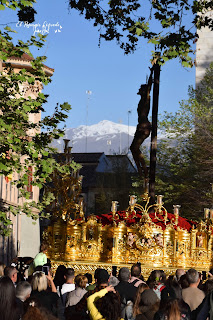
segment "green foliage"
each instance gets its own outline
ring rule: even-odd
[[[116,40],[126,54],[133,53],[136,49],[140,38],[142,37],[155,46],[152,59],[155,59],[156,52],[160,53],[160,66],[167,61],[178,57],[184,67],[191,67],[194,63],[193,59],[194,51],[193,44],[197,39],[197,30],[205,26],[213,27],[212,18],[209,14],[207,18],[204,14],[213,9],[213,1],[165,0],[155,0],[146,2],[139,0],[115,0],[105,1],[101,0],[93,1],[69,0],[69,8],[78,10],[87,20],[92,20],[94,25],[99,28],[100,36],[100,41],[103,37],[106,41]],[[152,24],[154,19],[155,25]]]
[[[58,125],[66,120],[67,114],[71,108],[67,102],[57,105],[52,116],[46,116],[41,120],[40,115],[44,110],[43,106],[49,96],[40,92],[34,100],[29,96],[23,94],[23,89],[28,86],[40,84],[47,85],[52,80],[46,74],[43,67],[44,57],[36,57],[31,62],[31,70],[22,69],[20,72],[15,72],[8,61],[9,57],[21,57],[25,52],[32,57],[30,50],[31,46],[42,47],[45,40],[45,36],[41,35],[37,38],[33,36],[26,42],[19,40],[17,46],[14,46],[11,35],[13,31],[7,26],[4,31],[0,31],[0,58],[6,66],[1,74],[0,97],[0,125],[1,129],[0,142],[1,153],[0,154],[0,175],[12,178],[11,184],[19,189],[20,205],[14,206],[10,206],[2,201],[0,209],[0,234],[8,235],[11,230],[11,221],[7,212],[17,215],[21,212],[35,220],[42,216],[43,209],[54,200],[54,195],[50,192],[45,193],[41,202],[37,203],[31,200],[31,193],[27,187],[29,184],[29,175],[32,180],[31,185],[40,189],[47,183],[51,181],[51,176],[55,169],[66,174],[72,167],[72,170],[77,170],[73,163],[66,166],[59,166],[56,161],[51,155],[56,150],[49,146],[53,139],[57,139],[63,135],[63,129],[58,129]],[[7,7],[13,9],[17,8],[21,9],[26,6],[32,6],[35,1],[2,1],[0,3],[0,9]],[[30,120],[33,116],[37,116],[39,120],[34,121]]]
[[[158,156],[156,194],[163,194],[166,206],[171,213],[173,204],[180,204],[182,207],[182,214],[187,217],[194,218],[203,217],[203,211],[204,207],[212,207],[213,195],[211,191],[211,184],[213,180],[213,103],[213,65],[212,63],[197,91],[190,88],[189,93],[189,100],[181,102],[180,109],[175,115],[166,113],[161,123],[161,127],[167,136],[166,140],[159,144]]]

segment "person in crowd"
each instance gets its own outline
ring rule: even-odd
[[[133,305],[136,294],[137,288],[132,284],[128,282],[130,278],[130,272],[128,268],[124,267],[119,270],[119,274],[118,278],[120,282],[116,287],[115,285],[115,290],[119,293],[121,300],[121,317],[123,318],[128,317],[126,318],[131,318],[133,313]]]
[[[65,316],[66,320],[79,320],[88,319],[87,308],[87,301],[88,297],[96,292],[100,291],[100,290],[105,288],[108,286],[109,276],[107,270],[98,268],[98,272],[96,272],[95,276],[96,278],[95,287],[93,290],[89,290],[75,306],[70,306],[65,309]]]
[[[137,311],[135,315],[137,317],[134,319],[139,320],[153,320],[154,318],[155,313],[158,311],[159,307],[159,303],[160,301],[157,296],[155,292],[151,289],[144,289],[144,290],[140,295],[140,299],[138,303]]]
[[[14,285],[16,284],[17,280],[17,276],[18,272],[16,268],[13,266],[6,266],[4,270],[4,276],[8,276],[12,281]]]
[[[118,285],[119,283],[119,282],[118,278],[114,276],[110,276],[109,281],[108,285],[109,283],[109,287],[110,285],[114,287]]]
[[[33,275],[31,283],[32,289],[31,297],[38,299],[42,306],[49,310],[51,312],[55,315],[57,315],[57,307],[59,296],[58,296],[56,288],[50,273],[47,274],[49,275],[45,275],[44,272],[38,271],[36,271]],[[48,281],[52,291],[48,291]]]
[[[184,269],[177,269],[175,275],[175,277],[176,279],[178,283],[182,275],[186,274],[186,273]]]
[[[213,290],[213,279],[208,279],[205,283],[203,289],[204,287],[204,292],[206,296],[212,292]]]
[[[36,256],[33,261],[34,267],[35,269],[38,266],[42,266],[47,263],[47,259],[46,252],[47,254],[48,245],[46,243],[42,243],[40,247],[40,251]]]
[[[92,274],[88,273],[83,274],[87,277],[88,281],[87,287],[92,284]]]
[[[136,294],[135,301],[133,309],[133,316],[135,319],[136,315],[140,314],[139,303],[140,305],[141,296],[142,292],[147,289],[149,289],[148,285],[144,283],[143,283],[138,286]]]
[[[54,283],[58,293],[61,297],[62,293],[63,292],[61,292],[63,284],[66,282],[65,273],[66,275],[67,268],[63,265],[59,265],[56,271],[54,279]]]
[[[147,283],[152,290],[156,293],[159,299],[161,299],[161,292],[165,287],[166,276],[163,270],[156,270],[152,271],[147,282]]]
[[[21,312],[19,308],[16,300],[15,289],[14,285],[11,279],[7,276],[4,276],[0,278],[0,319],[3,320],[19,320],[20,318]]]
[[[142,283],[143,283],[145,282],[140,279],[141,273],[141,267],[139,263],[134,264],[131,268],[131,277],[129,281],[129,283],[131,283],[136,287],[137,287]]]
[[[75,279],[75,273],[73,268],[67,268],[66,271],[65,276],[64,274],[65,282],[62,286],[61,291],[61,292],[62,297],[65,293],[73,291],[75,288],[74,277]]]
[[[16,298],[18,306],[21,311],[21,315],[23,315],[24,310],[23,309],[23,305],[24,301],[28,299],[30,296],[32,289],[32,288],[29,282],[25,281],[22,281],[18,283],[16,287]]]
[[[192,311],[196,309],[202,302],[205,297],[205,296],[204,292],[199,289],[198,288],[199,283],[200,281],[200,277],[198,271],[194,269],[189,269],[186,274],[187,280],[189,284],[189,287],[185,289],[182,290],[182,293],[183,299],[189,306],[191,310]]]
[[[0,262],[0,277],[4,276],[4,271],[5,267],[6,267],[4,263]]]
[[[35,298],[30,298],[26,300],[25,305],[25,311],[23,317],[22,315],[22,320],[56,320],[59,318],[57,318],[53,315],[46,309],[42,307],[38,300]]]
[[[191,312],[189,307],[183,300],[181,296],[181,289],[177,283],[174,287],[166,287],[162,290],[161,295],[161,297],[159,309],[156,313],[154,317],[154,320],[190,320],[191,318]]]
[[[182,289],[185,289],[189,287],[189,283],[187,279],[187,275],[185,274],[181,276],[179,282],[178,281],[179,284]]]
[[[97,268],[94,273],[94,276],[95,282],[90,284],[91,285],[87,286],[86,290],[88,291],[92,290],[96,290],[95,289],[97,285],[98,274],[99,270],[103,270],[101,268]]]
[[[120,300],[119,296],[116,292],[112,286],[107,286],[106,288],[99,291],[89,296],[87,300],[87,305],[90,317],[91,320],[119,320],[121,319],[120,314]]]
[[[85,289],[88,281],[87,277],[82,274],[80,274],[75,277],[75,283],[76,287],[75,290],[72,291],[67,294],[66,305],[66,307],[76,305],[87,292]]]

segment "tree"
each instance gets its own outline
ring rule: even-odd
[[[181,102],[180,109],[177,113],[173,114],[166,113],[160,125],[164,131],[167,138],[159,145],[158,162],[158,174],[157,193],[165,195],[166,206],[171,212],[173,204],[181,204],[184,215],[190,217],[203,217],[203,211],[204,207],[212,208],[213,195],[211,189],[211,184],[213,180],[213,94],[213,62],[207,71],[199,87],[195,90],[190,87],[189,94],[189,100]]]
[[[153,44],[156,48],[152,52],[153,59],[158,58],[158,63],[161,64],[170,59],[179,58],[184,66],[192,66],[194,63],[193,55],[194,49],[193,43],[197,40],[197,30],[205,26],[209,26],[212,30],[213,26],[211,15],[206,15],[213,7],[212,1],[166,0],[156,0],[144,2],[137,0],[115,0],[105,1],[99,0],[93,1],[69,0],[69,8],[78,10],[87,20],[92,20],[95,27],[99,28],[100,41],[103,37],[106,41],[116,40],[126,54],[133,53],[136,49],[140,38],[145,38],[148,42]]]
[[[37,84],[47,85],[51,80],[46,74],[43,67],[43,63],[46,57],[39,57],[33,58],[30,49],[33,46],[41,48],[45,40],[45,36],[39,34],[37,38],[33,36],[26,43],[20,40],[17,45],[14,45],[11,35],[14,31],[7,27],[0,31],[0,60],[6,65],[2,73],[1,71],[0,102],[0,125],[1,129],[0,142],[1,149],[0,162],[0,174],[10,178],[14,172],[12,184],[19,189],[19,197],[25,198],[23,205],[13,206],[6,206],[2,203],[0,209],[0,234],[9,235],[11,222],[8,216],[7,212],[17,215],[21,212],[34,219],[38,219],[38,212],[40,212],[55,198],[51,192],[46,192],[40,204],[30,200],[30,192],[27,187],[29,184],[29,175],[31,185],[41,188],[51,180],[50,176],[56,170],[64,174],[69,172],[70,168],[77,170],[76,166],[74,162],[62,167],[49,155],[56,151],[49,146],[53,139],[57,139],[63,135],[63,129],[58,129],[58,124],[64,122],[70,109],[70,105],[66,102],[62,104],[57,104],[52,116],[45,116],[41,121],[34,123],[29,120],[30,115],[38,114],[44,111],[43,105],[47,100],[48,96],[38,92],[36,99],[33,99],[29,96],[24,96],[22,91],[24,87]],[[32,57],[31,66],[30,70],[23,69],[16,74],[7,59],[13,57],[20,57],[25,53]],[[13,9],[22,9],[27,6],[33,6],[34,1],[2,1],[0,3],[0,9],[2,10],[6,7]],[[37,213],[32,209],[36,208]]]

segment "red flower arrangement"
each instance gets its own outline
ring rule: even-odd
[[[127,220],[126,217],[126,212],[124,211],[118,211],[117,214],[119,217],[116,221],[117,223],[123,221],[125,221],[127,226],[129,226],[134,225],[134,224],[139,222],[143,214],[139,211],[136,212],[136,214],[132,213],[129,213],[129,216]],[[159,226],[161,226],[164,231],[167,225],[175,221],[175,217],[174,214],[168,213],[166,225],[165,226],[164,221],[160,221],[156,218],[155,213],[149,213],[150,219],[151,217],[152,222]],[[179,227],[188,231],[192,229],[193,225],[197,226],[197,222],[195,222],[179,216],[178,221],[178,225],[173,227],[175,228]],[[112,214],[111,212],[107,214],[98,215],[96,216],[99,221],[101,222],[103,226],[106,225],[110,225],[113,223]],[[163,220],[163,216],[159,214],[156,214],[158,218],[159,218]]]

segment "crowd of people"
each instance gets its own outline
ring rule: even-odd
[[[133,264],[131,269],[123,267],[118,270],[118,274],[109,274],[107,270],[101,268],[95,269],[94,280],[91,274],[75,274],[74,269],[60,265],[57,269],[53,280],[51,269],[51,263],[45,257],[45,248],[39,255],[31,265],[32,274],[18,270],[14,265],[5,266],[0,263],[0,320],[7,320],[78,320],[84,320],[88,319],[97,320],[197,320],[213,320],[213,270],[210,270],[208,279],[204,281],[201,274],[195,269],[184,270],[178,268],[175,274],[167,277],[163,270],[153,270],[146,282],[141,273],[140,263]]]

